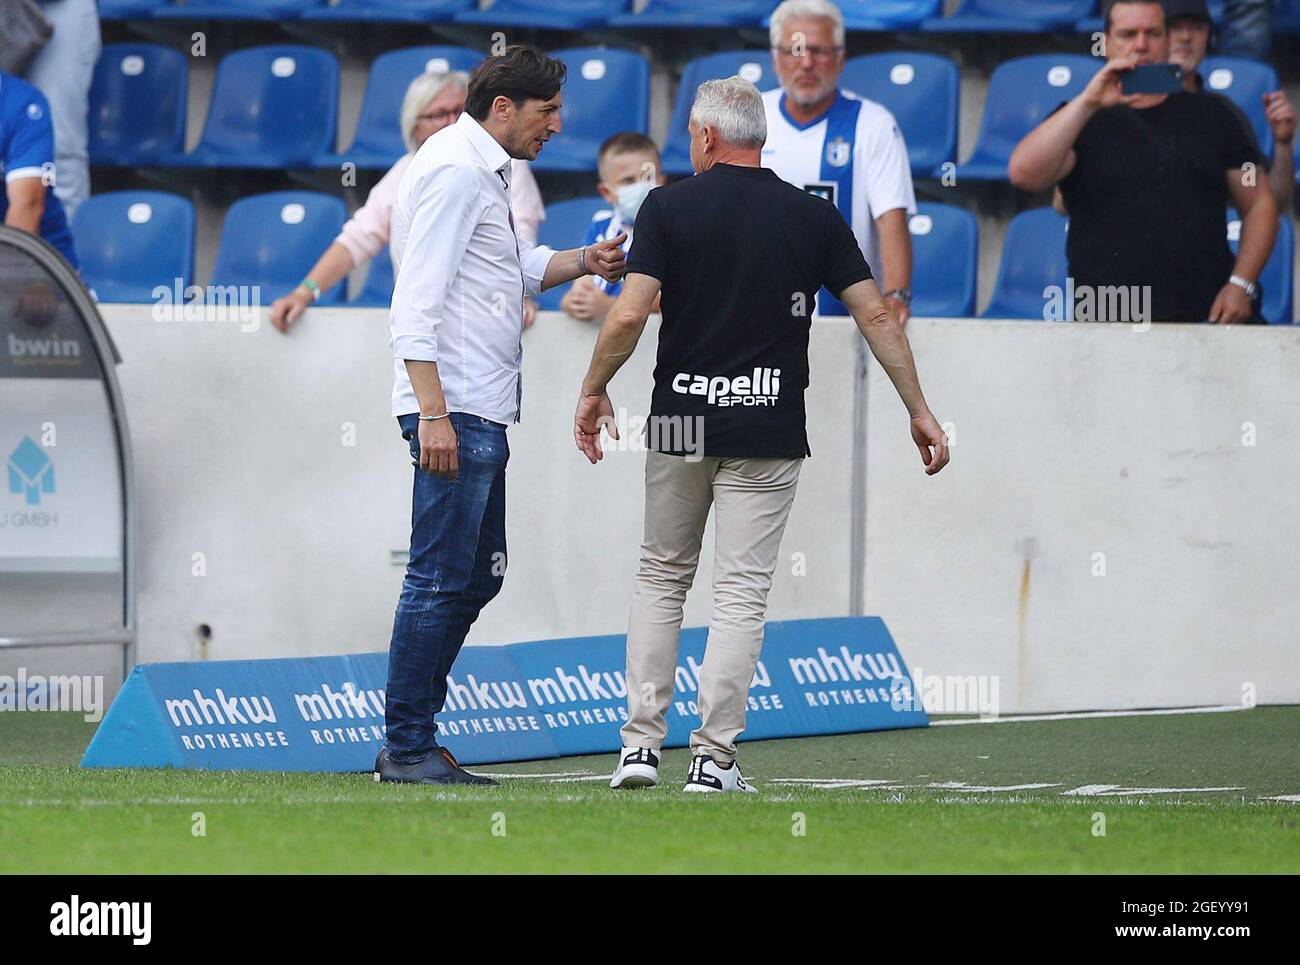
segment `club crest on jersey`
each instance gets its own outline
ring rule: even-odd
[[[834,167],[842,167],[849,163],[851,152],[851,148],[848,142],[842,137],[837,137],[827,142],[825,154],[827,163]]]

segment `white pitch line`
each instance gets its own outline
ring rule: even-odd
[[[934,726],[1068,720],[1100,718],[1200,714],[1232,712],[1247,709],[1238,705],[1220,705],[1216,706],[1163,709],[1098,711],[1065,712],[1056,714],[1025,715],[985,718],[968,718],[931,720],[929,725]]]

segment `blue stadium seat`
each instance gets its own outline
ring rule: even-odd
[[[845,21],[846,31],[889,31],[918,29],[923,22],[942,13],[943,0],[837,0]],[[770,13],[760,21],[763,27],[770,26]],[[775,7],[775,3],[769,5]]]
[[[105,46],[95,68],[89,98],[89,152],[92,163],[103,165],[131,165],[155,163],[184,148],[188,79],[188,65],[184,54],[171,48],[147,43],[124,43]]]
[[[546,205],[546,217],[539,229],[539,244],[562,250],[580,246],[592,221],[609,216],[611,212],[610,204],[598,195],[562,201]],[[547,311],[558,311],[561,299],[571,285],[565,284],[542,293],[536,300],[540,308]]]
[[[77,207],[71,227],[83,277],[102,302],[148,303],[156,301],[152,292],[158,285],[173,290],[178,283],[182,291],[193,282],[196,219],[194,207],[188,199],[175,195],[151,191],[121,191],[92,196]]]
[[[839,86],[882,104],[892,112],[906,140],[913,176],[925,178],[935,176],[937,168],[945,162],[956,161],[959,109],[959,76],[956,64],[943,56],[914,52],[867,54],[847,60]]]
[[[168,0],[99,0],[99,19],[108,21],[146,19],[152,16],[153,11],[164,4]]]
[[[612,28],[677,28],[681,27],[714,28],[758,25],[765,14],[769,14],[775,5],[771,0],[710,0],[706,4],[695,0],[650,0],[640,12],[616,14],[609,17],[607,23]]]
[[[723,78],[738,74],[754,83],[763,92],[779,86],[769,50],[735,50],[706,55],[693,59],[686,65],[678,89],[666,144],[662,153],[664,172],[674,175],[688,175],[692,173],[689,157],[689,139],[688,124],[690,111],[699,85],[707,80]]]
[[[975,308],[978,253],[978,228],[975,216],[963,208],[945,204],[921,203],[909,222],[913,251],[912,314],[924,317],[968,317],[974,315]]]
[[[506,26],[569,31],[585,29],[604,25],[611,16],[621,14],[628,5],[627,0],[497,0],[490,8],[483,10],[470,10],[456,15],[455,22],[493,26]]]
[[[1067,220],[1049,206],[1023,212],[1015,217],[1008,227],[993,297],[982,316],[988,318],[1024,318],[1043,319],[1046,305],[1044,289],[1052,285],[1065,286],[1068,273],[1066,250]]]
[[[1090,33],[1102,32],[1104,28],[1104,21],[1102,16],[1096,15],[1081,19],[1076,25],[1076,30],[1083,33]],[[1222,24],[1224,16],[1224,0],[1208,0],[1208,5],[1210,16],[1215,24]],[[1295,0],[1278,0],[1282,5]]]
[[[324,0],[176,0],[176,2],[154,8],[153,16],[158,19],[213,20],[233,20],[278,21],[296,19],[305,11],[321,4]]]
[[[261,286],[259,297],[261,304],[268,305],[277,297],[295,288],[338,234],[346,218],[346,205],[338,198],[310,191],[283,191],[250,196],[234,202],[226,212],[211,286]],[[343,304],[346,285],[339,284],[322,293],[319,304]]]
[[[180,166],[258,168],[306,167],[335,144],[338,104],[338,62],[332,54],[317,48],[298,45],[271,45],[238,50],[224,57],[218,65],[205,127],[199,144],[190,154],[173,156],[169,163]]]
[[[1259,279],[1263,289],[1262,314],[1270,324],[1291,324],[1293,319],[1294,235],[1292,219],[1285,213],[1279,218],[1279,231],[1271,254]],[[1238,254],[1241,224],[1238,213],[1230,208],[1227,213],[1227,236],[1230,247],[1234,255]]]
[[[562,132],[547,143],[532,166],[536,171],[595,171],[597,149],[608,136],[621,131],[647,132],[649,119],[649,65],[641,55],[630,51],[600,47],[582,47],[555,51],[551,55],[564,61],[568,68],[567,79],[563,87]]]
[[[1271,158],[1274,150],[1274,139],[1265,115],[1262,99],[1263,94],[1281,89],[1277,73],[1270,65],[1244,58],[1224,57],[1210,57],[1202,62],[1200,73],[1204,83],[1204,90],[1220,94],[1229,98],[1243,111],[1250,122],[1261,150],[1266,158]]]
[[[474,0],[340,0],[336,4],[307,10],[302,15],[303,20],[316,20],[354,22],[430,23],[451,21],[459,13],[474,9]]]
[[[386,308],[390,307],[395,278],[389,249],[385,246],[370,262],[364,285],[360,293],[347,304],[352,307],[373,307]]]
[[[430,45],[391,51],[378,56],[371,65],[353,143],[343,152],[325,151],[314,160],[317,167],[335,167],[345,162],[352,162],[360,168],[388,168],[407,151],[400,129],[400,110],[406,89],[413,79],[427,70],[451,70],[472,71],[484,59],[481,52],[460,46]]]
[[[1276,34],[1300,35],[1300,0],[1277,0],[1275,11],[1275,20],[1274,29]]]
[[[1076,23],[1093,12],[1096,0],[1035,0],[1031,3],[1020,0],[965,0],[961,8],[948,18],[934,18],[922,24],[922,30],[941,32],[1044,32],[1073,30]]]
[[[1062,103],[1078,95],[1101,66],[1099,59],[1073,54],[1047,54],[1022,57],[1003,62],[995,69],[990,79],[981,126],[976,145],[971,157],[957,168],[957,179],[1004,181],[1008,179],[1007,166],[1011,153],[1022,138]]]

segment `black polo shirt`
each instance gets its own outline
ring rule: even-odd
[[[1229,278],[1235,260],[1226,239],[1227,173],[1251,161],[1261,166],[1262,158],[1224,98],[1181,92],[1145,110],[1121,105],[1100,110],[1085,124],[1074,145],[1078,163],[1060,185],[1070,216],[1067,250],[1070,274],[1077,286],[1151,286],[1151,321],[1204,322],[1216,295]]]
[[[824,286],[838,297],[849,285],[873,277],[850,228],[832,203],[784,182],[771,169],[717,164],[706,172],[651,191],[639,210],[627,270],[660,280],[662,317],[647,442],[650,448],[675,455],[690,451],[707,456],[799,458],[809,455],[803,394],[807,386],[809,329],[818,291]],[[688,420],[701,431],[694,448],[672,435],[674,420]]]

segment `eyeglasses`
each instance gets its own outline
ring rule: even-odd
[[[461,109],[445,110],[429,113],[423,113],[417,116],[417,120],[434,123],[443,123],[443,124],[455,122],[463,112],[462,108]]]
[[[819,46],[787,47],[773,47],[772,49],[780,58],[788,60],[801,59],[806,56],[816,61],[827,62],[834,60],[844,48],[838,45],[826,47]]]

